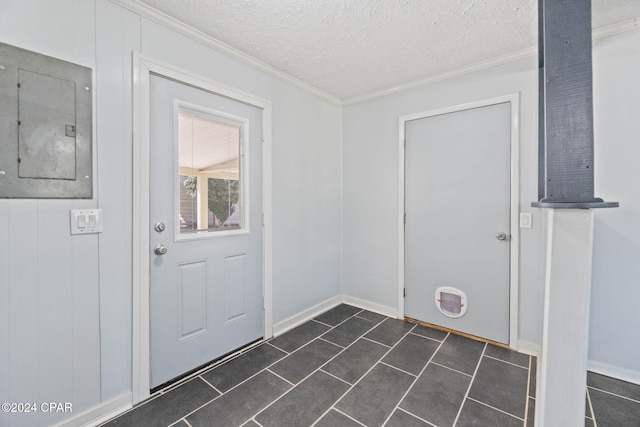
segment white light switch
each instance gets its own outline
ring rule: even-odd
[[[84,234],[99,233],[103,232],[102,209],[72,209],[70,212],[71,234]]]
[[[532,214],[530,213],[520,213],[520,228],[526,228],[531,229],[532,227]]]

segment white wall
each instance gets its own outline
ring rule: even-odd
[[[97,200],[0,200],[0,402],[72,402],[79,412],[99,402],[101,394],[99,302],[99,239],[98,235],[69,236],[69,209],[97,207]],[[0,41],[45,53],[90,67],[95,65],[94,2],[64,0],[59,2],[4,1],[0,3]],[[38,412],[26,414],[0,413],[0,425],[7,426],[47,425],[70,415]]]
[[[533,213],[533,230],[521,229],[520,255],[519,340],[522,348],[534,349],[541,344],[544,282],[544,229],[542,210],[530,208],[530,202],[537,199],[537,58],[533,57],[344,107],[343,294],[393,309],[397,308],[398,247],[397,215],[398,191],[398,116],[410,114],[519,91],[521,98],[520,211]],[[609,374],[640,382],[640,341],[635,338],[640,327],[640,315],[631,303],[640,301],[640,197],[638,189],[640,169],[636,165],[640,152],[640,81],[640,29],[597,40],[594,44],[594,82],[596,154],[596,196],[621,203],[620,209],[596,211],[590,344],[590,367]]]
[[[520,264],[520,340],[535,346],[541,342],[541,327],[543,296],[543,228],[541,224],[542,212],[529,206],[537,197],[537,72],[536,58],[525,59],[376,99],[344,107],[344,237],[343,292],[347,295],[372,302],[395,309],[398,305],[398,215],[397,211],[399,174],[398,167],[398,117],[512,93],[519,93],[521,104],[520,139],[521,163],[520,210],[533,213],[534,228],[521,230],[520,249],[523,260]]]
[[[594,46],[594,111],[596,150],[595,174],[596,195],[612,201],[620,201],[620,208],[595,211],[594,242],[594,256],[589,353],[589,368],[595,371],[640,383],[640,338],[640,311],[637,307],[640,297],[640,172],[638,165],[640,156],[640,60],[640,29],[597,41]]]
[[[272,101],[273,113],[273,318],[274,324],[340,294],[342,109],[309,93],[230,58],[106,0],[3,0],[0,4],[0,41],[91,67],[94,71],[95,193],[93,200],[0,200],[0,402],[73,402],[73,414],[27,414],[19,416],[0,413],[0,426],[22,426],[49,425],[115,399],[126,402],[131,391],[132,287],[132,50]],[[102,207],[104,215],[104,231],[101,235],[69,236],[69,208]]]

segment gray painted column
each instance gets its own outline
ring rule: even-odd
[[[590,0],[539,0],[539,91],[540,95],[539,156],[539,196],[533,207],[547,208],[547,254],[546,258],[544,323],[536,407],[536,426],[585,426],[585,401],[593,239],[593,208],[618,207],[618,202],[606,202],[594,196],[594,168],[591,5]]]

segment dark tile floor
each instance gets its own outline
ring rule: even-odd
[[[310,321],[170,388],[104,425],[115,426],[313,426],[323,427],[376,426],[402,427],[427,426],[532,426],[535,403],[535,383],[536,361],[533,357],[422,326],[393,319],[347,305],[341,305]],[[640,426],[640,387],[589,373],[587,425]]]

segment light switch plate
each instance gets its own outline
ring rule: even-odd
[[[70,212],[71,235],[80,234],[102,233],[103,229],[102,209],[72,209]]]
[[[526,228],[531,229],[532,227],[532,214],[530,213],[520,213],[520,228]]]

